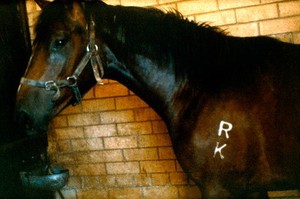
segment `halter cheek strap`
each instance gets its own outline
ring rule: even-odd
[[[102,78],[104,74],[104,71],[100,56],[98,53],[98,47],[95,42],[95,24],[92,19],[88,27],[89,35],[89,41],[86,48],[86,52],[84,56],[78,65],[76,69],[72,75],[63,80],[58,80],[40,81],[28,79],[24,77],[21,78],[20,84],[24,84],[30,86],[42,88],[48,91],[55,91],[52,101],[58,100],[60,96],[60,88],[66,87],[71,89],[73,93],[74,97],[76,101],[72,105],[77,105],[82,101],[82,97],[79,89],[77,84],[77,80],[80,75],[90,60],[93,71],[94,76],[98,84],[103,85]]]

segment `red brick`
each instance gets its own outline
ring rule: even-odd
[[[56,128],[63,127],[64,127],[68,126],[67,117],[65,116],[57,116],[53,118],[51,122],[52,126]]]
[[[161,120],[161,119],[157,113],[151,108],[144,108],[142,109],[138,109],[134,110],[135,117],[136,121],[142,121],[157,120]]]
[[[177,160],[176,161],[176,171],[180,172],[184,172],[181,166]]]
[[[121,162],[119,163],[107,163],[106,165],[107,173],[110,174],[129,174],[140,173],[139,164],[138,162]]]
[[[57,140],[57,136],[55,132],[55,128],[50,128],[47,133],[48,138],[48,142],[53,142]]]
[[[162,121],[152,121],[153,134],[154,133],[168,133],[168,130],[166,125],[164,121],[160,120]]]
[[[74,168],[78,165],[74,164],[74,161],[73,163],[69,164],[71,163],[63,164],[64,166],[62,167],[67,168],[68,168],[69,172],[69,173],[70,176],[74,176]]]
[[[76,192],[76,190],[72,189],[62,189],[61,192],[65,198],[72,199],[77,199]],[[55,194],[54,198],[59,198],[61,197],[58,192],[55,192]]]
[[[72,114],[77,113],[81,113],[82,111],[82,105],[80,104],[76,106],[71,106],[71,105],[65,108],[60,114],[61,115]]]
[[[61,163],[69,164],[73,164],[73,163],[77,162],[77,158],[76,154],[72,153],[60,153],[57,157],[57,161]]]
[[[54,160],[56,156],[55,156],[58,150],[57,141],[48,140],[48,148],[47,146],[48,150],[48,153],[50,157],[51,161],[53,157]]]
[[[170,173],[170,178],[171,184],[176,185],[184,185],[188,184],[188,179],[185,173],[180,172],[178,173]]]
[[[114,189],[109,191],[110,198],[123,198],[134,199],[138,199],[143,198],[142,195],[142,191],[138,188],[127,188],[125,189]]]
[[[95,113],[86,113],[84,114],[68,115],[67,118],[68,118],[68,122],[69,126],[81,126],[92,125],[99,124],[100,123],[100,119],[99,114]]]
[[[89,139],[81,139],[71,140],[72,149],[75,151],[83,151],[98,150],[103,149],[103,142],[101,138],[93,138]]]
[[[129,95],[136,95],[134,92],[129,89]]]
[[[99,175],[99,180],[102,187],[115,187],[116,185],[116,176],[114,175],[101,175],[100,177]]]
[[[227,30],[229,33],[231,35],[243,37],[251,36],[255,36],[259,35],[258,26],[259,25],[255,22],[251,23],[239,24],[224,26],[221,28],[227,29]]]
[[[173,10],[177,10],[177,6],[176,3],[171,3],[173,4],[168,3],[170,4],[156,5],[155,8],[156,8],[163,11],[164,12],[170,11]]]
[[[166,146],[170,146],[172,145],[170,139],[169,135],[167,134],[156,134],[154,135],[143,135],[139,136],[139,147],[151,147]]]
[[[97,188],[101,186],[100,181],[98,177],[99,176],[85,176],[84,179],[84,188],[90,189],[93,188]]]
[[[113,83],[115,84],[108,84],[101,86],[102,85],[98,85],[95,87],[96,91],[96,97],[99,98],[113,97],[120,96],[125,96],[129,94],[128,87],[127,89],[124,85],[117,83]]]
[[[293,36],[295,45],[296,44],[300,44],[300,33],[298,32],[299,33],[294,33]]]
[[[280,40],[284,42],[292,43],[294,38],[293,39],[293,34],[291,33],[282,33],[284,34],[280,34],[272,35],[273,37]]]
[[[149,173],[157,173],[172,172],[176,171],[175,165],[175,161],[173,160],[164,160],[160,161],[140,161],[141,167],[142,172]]]
[[[125,97],[117,97],[116,100],[116,108],[117,110],[130,109],[138,108],[149,107],[143,100],[136,96],[129,96]]]
[[[216,0],[204,1],[194,0],[190,0],[192,1],[181,1],[177,3],[178,11],[182,13],[184,15],[190,15],[195,14],[208,12],[212,11],[216,11],[218,9]]]
[[[287,18],[270,20],[266,21],[259,22],[261,34],[264,35],[275,34],[279,33],[292,32],[299,31],[300,17],[300,16],[298,17],[291,17]]]
[[[71,127],[67,128],[56,128],[54,131],[55,134],[57,139],[60,140],[66,139],[83,138],[83,129],[80,127]]]
[[[108,84],[117,84],[120,83],[116,80],[108,79]]]
[[[105,166],[104,164],[99,164],[100,163],[96,164],[81,164],[74,167],[74,175],[83,176],[102,175],[106,173]]]
[[[84,137],[90,138],[93,137],[106,137],[113,136],[117,135],[116,125],[114,124],[107,124],[109,125],[104,125],[88,126],[84,127]]]
[[[86,100],[86,99],[90,99],[95,98],[94,89],[95,91],[95,86],[93,87],[85,94],[84,95],[83,99]]]
[[[137,6],[142,7],[155,5],[157,3],[156,0],[121,0],[121,5],[128,6]]]
[[[232,24],[236,22],[235,14],[234,10],[225,10],[227,11],[222,11],[210,13],[201,14],[196,16],[196,22],[197,22],[201,23],[206,22],[211,25],[216,26],[224,25],[228,24]]]
[[[283,0],[261,0],[261,3],[268,3],[279,2]]]
[[[135,136],[124,136],[122,137],[112,137],[104,138],[104,147],[107,149],[115,149],[132,148],[136,148],[137,146],[137,137]]]
[[[62,153],[69,152],[72,150],[70,142],[70,140],[59,140],[61,141],[57,141],[57,150]]]
[[[287,2],[279,3],[280,16],[282,17],[298,15],[300,14],[300,1],[291,1]]]
[[[68,182],[66,186],[68,187],[66,188],[70,188],[81,189],[82,187],[82,179],[83,178],[79,177],[70,176],[68,180]]]
[[[83,112],[98,112],[103,111],[114,110],[115,108],[115,103],[113,98],[108,98],[110,99],[99,99],[87,100],[82,102]]]
[[[238,9],[236,11],[236,17],[238,22],[246,22],[262,20],[266,19],[270,19],[278,17],[278,15],[277,6],[274,4],[269,4],[267,5],[263,5],[251,7],[244,8]]]
[[[170,184],[169,174],[165,173],[160,173],[158,174],[151,174],[152,180],[152,184],[153,186],[166,185]]]
[[[142,148],[140,149],[127,149],[123,151],[125,159],[128,161],[141,160],[157,160],[158,158],[157,148]]]
[[[147,188],[149,187],[143,188],[144,195],[144,199],[155,199],[162,198],[163,195],[163,198],[174,199],[178,199],[179,197],[178,191],[176,187],[162,186],[158,186],[160,187],[153,187]]]
[[[120,5],[120,0],[111,0],[107,1],[104,1],[110,4],[111,5]]]
[[[219,8],[222,9],[236,8],[241,7],[249,6],[254,5],[258,5],[260,2],[260,0],[244,0],[240,1],[234,0],[218,0],[219,4]]]
[[[159,4],[170,3],[174,2],[178,2],[178,0],[159,0]]]
[[[201,194],[201,193],[198,187],[194,185],[195,186],[188,186],[180,187],[178,188],[179,192],[180,198],[189,199],[199,199]]]
[[[77,194],[78,199],[107,199],[109,198],[108,191],[106,190],[79,190],[78,189]]]
[[[102,124],[113,123],[119,123],[130,122],[134,121],[134,114],[132,110],[128,110],[126,111],[122,111],[104,112],[100,113],[100,119]]]
[[[159,159],[176,159],[176,157],[174,151],[172,147],[162,147],[158,149],[159,155]]]
[[[81,163],[97,163],[114,162],[118,162],[123,160],[122,150],[101,150],[99,151],[91,151],[82,153],[78,153],[76,154],[77,158],[77,161]]]
[[[151,184],[151,179],[150,175],[146,174],[135,174],[135,178],[136,186],[150,186]]]
[[[116,175],[116,182],[118,187],[125,187],[134,186],[135,182],[134,183],[134,178],[133,174],[123,174],[119,175]],[[122,196],[124,195],[122,194],[121,194]]]
[[[121,135],[129,135],[146,134],[150,134],[152,133],[152,129],[151,124],[150,122],[136,122],[134,123],[130,123],[118,124],[117,126],[118,134]]]

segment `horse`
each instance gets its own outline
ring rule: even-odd
[[[102,84],[102,78],[106,78],[116,80],[128,87],[152,107],[166,123],[177,159],[185,172],[197,185],[201,191],[201,198],[238,198],[253,197],[262,198],[267,197],[267,191],[277,189],[299,188],[300,176],[300,46],[283,42],[264,36],[243,38],[231,36],[219,28],[187,20],[177,11],[166,12],[151,8],[112,6],[98,0],[80,1],[56,0],[44,6],[36,26],[36,36],[32,55],[26,72],[21,80],[17,95],[17,117],[21,127],[27,134],[32,135],[47,131],[50,120],[67,106],[78,104],[86,92],[97,83]]]

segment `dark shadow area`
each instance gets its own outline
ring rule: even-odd
[[[14,109],[17,88],[21,77],[25,70],[31,51],[30,41],[25,3],[25,0],[2,0],[0,3],[0,198],[52,198],[52,192],[46,191],[25,189],[21,184],[19,173],[21,171],[31,171],[32,169],[44,167],[47,154],[47,136],[46,134],[31,138],[21,133],[14,121]]]

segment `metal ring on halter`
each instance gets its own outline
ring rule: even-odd
[[[69,87],[73,87],[77,86],[77,77],[74,75],[67,77],[67,81],[69,82],[69,86],[68,84]]]
[[[92,49],[90,46],[90,44],[88,44],[86,48],[86,51],[90,53],[95,55],[98,51],[98,47],[95,43]]]

